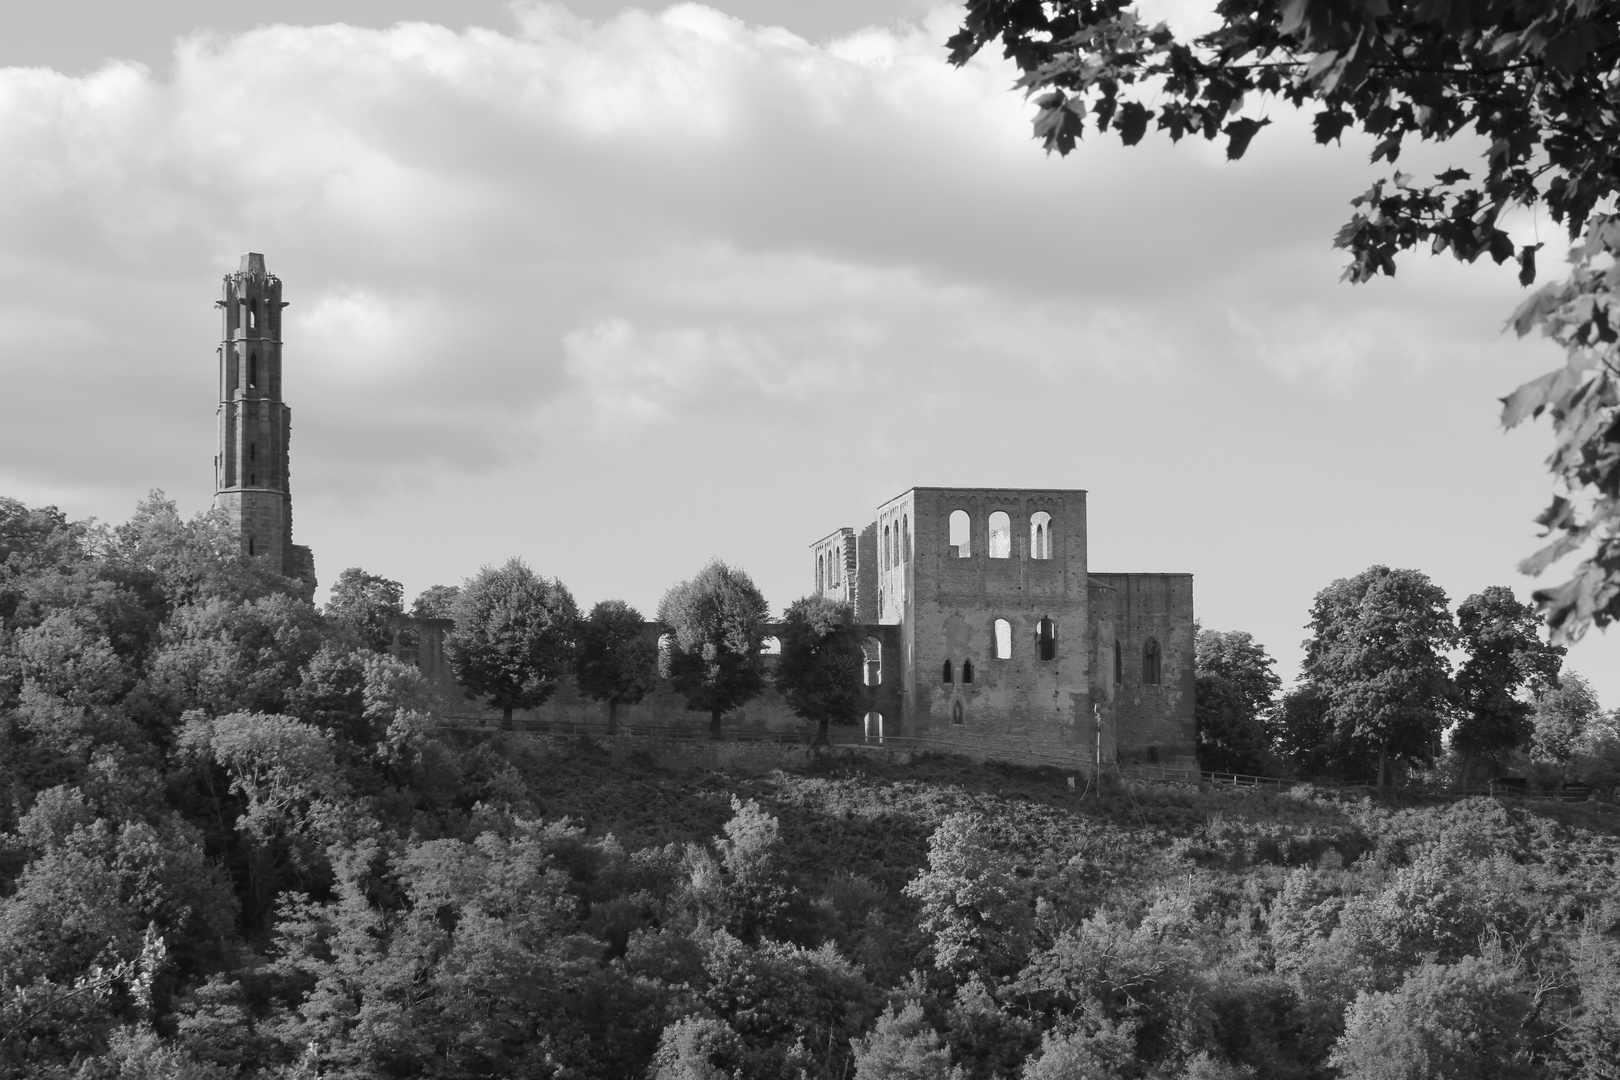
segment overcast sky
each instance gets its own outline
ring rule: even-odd
[[[0,493],[118,522],[155,486],[195,513],[212,498],[218,280],[252,249],[283,279],[297,540],[313,547],[322,581],[353,565],[403,581],[409,596],[515,554],[569,584],[582,604],[621,596],[650,613],[663,589],[716,555],[749,569],[777,609],[811,588],[808,544],[912,485],[1087,488],[1093,569],[1192,572],[1205,626],[1253,631],[1294,675],[1311,597],[1332,580],[1380,563],[1425,570],[1457,601],[1492,583],[1532,588],[1512,567],[1537,545],[1532,519],[1548,499],[1546,426],[1502,434],[1495,399],[1560,361],[1553,347],[1499,332],[1521,294],[1511,268],[1408,256],[1395,279],[1349,287],[1330,238],[1373,177],[1364,142],[1317,149],[1303,121],[1279,108],[1241,163],[1226,163],[1218,146],[1091,140],[1067,160],[1042,156],[1008,68],[993,56],[954,71],[942,59],[956,10],[903,0],[748,0],[632,10],[610,0],[508,5],[483,0],[284,0],[273,7],[212,1],[54,3],[9,10],[0,59]],[[1619,635],[1591,634],[1569,661],[1620,705]],[[1456,146],[1401,162],[1404,169],[1472,165],[1475,148]],[[1523,216],[1514,228],[1557,245],[1548,222]]]

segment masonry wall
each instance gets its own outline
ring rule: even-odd
[[[1097,702],[1103,706],[1106,732],[1112,734],[1119,760],[1127,762],[1193,765],[1196,759],[1193,578],[1188,574],[1092,574],[1091,585],[1096,641],[1092,670],[1098,686]],[[1144,645],[1151,639],[1159,644],[1159,682],[1155,684],[1144,680]],[[1120,649],[1116,667],[1114,642]]]
[[[1070,758],[1091,743],[1095,729],[1091,719],[1085,492],[1075,490],[916,488],[880,509],[880,513],[911,524],[912,559],[895,572],[895,588],[906,598],[901,620],[911,663],[906,732],[976,748],[989,743],[1027,752]],[[1051,515],[1054,532],[1051,559],[1033,559],[1029,539],[1030,518],[1039,510]],[[989,557],[989,518],[996,511],[1007,512],[1012,527],[1009,558]],[[971,527],[970,557],[954,557],[949,540],[950,513],[960,509],[969,515]],[[1044,617],[1056,625],[1055,653],[1051,660],[1039,659],[1037,628]],[[1005,618],[1011,627],[1011,657],[995,657],[994,623]],[[963,662],[973,663],[973,683],[963,681]],[[952,681],[944,679],[945,662],[952,665]]]

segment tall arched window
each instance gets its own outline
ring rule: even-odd
[[[1010,623],[1004,619],[995,619],[994,624],[994,656],[998,659],[1010,659],[1012,652],[1012,636]]]
[[[1037,633],[1038,654],[1041,661],[1049,661],[1055,658],[1055,625],[1050,618],[1043,617],[1038,624]]]
[[[942,682],[946,684],[954,684],[954,677],[953,664],[948,658],[943,664],[942,677]]]
[[[964,707],[961,700],[955,700],[952,705],[952,721],[953,725],[960,725],[964,723]]]
[[[949,520],[949,543],[951,551],[957,556],[963,558],[971,557],[971,520],[966,511],[956,510],[951,513]]]
[[[1031,516],[1031,558],[1044,560],[1052,558],[1052,523],[1050,514],[1044,511],[1038,511]]]
[[[911,536],[909,526],[909,515],[903,515],[900,532],[901,558],[902,564],[911,562],[912,547]]]
[[[1146,685],[1156,685],[1160,683],[1161,660],[1159,643],[1155,639],[1150,637],[1144,644],[1143,648],[1142,669],[1142,682]]]
[[[826,572],[826,557],[824,554],[817,557],[817,571],[818,587],[825,589],[830,587],[830,579]]]
[[[962,683],[965,685],[971,685],[974,680],[973,676],[974,672],[971,660],[964,660],[962,667]]]
[[[256,388],[258,385],[258,360],[256,354],[250,353],[249,358],[249,369],[248,384],[250,388]]]
[[[1121,643],[1116,639],[1114,643],[1114,681],[1116,685],[1122,684],[1123,680],[1123,664]]]
[[[890,526],[886,524],[883,531],[883,550],[882,563],[883,569],[890,569],[893,565],[892,542],[891,530]]]
[[[1006,512],[996,511],[988,518],[988,556],[993,559],[1005,559],[1011,556],[1011,541],[1010,520]]]

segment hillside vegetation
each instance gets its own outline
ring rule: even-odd
[[[498,732],[441,732],[420,673],[378,649],[377,626],[337,605],[319,612],[297,584],[260,571],[209,518],[185,523],[155,498],[129,524],[108,530],[0,501],[0,1077],[69,1078],[519,1077],[690,1080],[821,1078],[1615,1077],[1620,1053],[1620,911],[1613,812],[1595,804],[1513,809],[1483,798],[1422,803],[1413,795],[1265,794],[1144,786],[1072,791],[1061,773],[926,759],[907,765],[821,756],[800,769],[754,778],[660,768],[651,758],[615,762],[605,749]]]

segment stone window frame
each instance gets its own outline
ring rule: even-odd
[[[1144,642],[1142,652],[1142,685],[1160,685],[1162,677],[1162,649],[1156,637],[1149,636]]]
[[[998,616],[992,622],[992,637],[993,659],[1009,661],[1013,659],[1012,638],[1012,624],[1010,620]]]
[[[955,531],[954,526],[956,519],[956,515],[961,514],[965,525],[963,543],[956,545],[958,549],[957,557],[966,559],[972,557],[973,547],[972,533],[973,529],[973,516],[971,512],[964,508],[959,507],[952,510],[947,517],[947,552],[951,544],[951,536]]]
[[[1013,552],[1011,517],[1005,510],[994,510],[987,516],[987,536],[986,553],[988,558],[998,560],[1011,559]],[[998,529],[997,522],[998,516],[1005,526]],[[998,552],[997,535],[1003,540]]]
[[[1037,560],[1051,560],[1054,556],[1054,546],[1053,541],[1054,519],[1050,512],[1045,510],[1036,510],[1030,516],[1030,558]]]
[[[1043,662],[1050,662],[1056,659],[1057,628],[1056,621],[1045,615],[1037,622],[1036,634],[1037,658]]]

